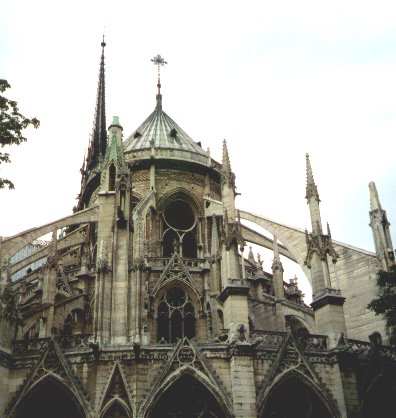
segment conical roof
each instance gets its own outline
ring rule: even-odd
[[[157,105],[155,109],[141,125],[128,137],[124,143],[124,150],[126,153],[131,152],[137,152],[145,150],[150,150],[153,146],[156,156],[160,156],[173,158],[190,159],[206,163],[208,159],[208,152],[204,151],[199,144],[192,139],[179,125],[162,110],[161,100],[162,96],[157,94]]]

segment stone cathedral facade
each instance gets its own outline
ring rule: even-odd
[[[292,228],[235,207],[235,181],[225,140],[220,164],[163,111],[159,78],[155,109],[133,133],[125,137],[119,119],[114,116],[108,128],[105,109],[105,81],[103,41],[94,127],[83,168],[78,204],[69,216],[0,240],[2,315],[0,323],[0,416],[23,418],[49,417],[70,418],[147,418],[394,417],[396,412],[396,351],[389,344],[389,332],[383,319],[367,309],[367,305],[377,294],[376,269],[390,269],[394,259],[386,212],[382,209],[374,183],[370,184],[370,225],[373,231],[376,254],[332,240],[329,227],[322,224],[318,194],[308,154],[306,196],[312,222],[308,231]],[[306,306],[296,278],[285,278],[281,255],[299,264],[312,285],[313,303]],[[249,248],[249,242],[274,251],[271,271],[263,271],[262,262]],[[269,231],[268,237],[243,224],[246,219]],[[53,238],[47,242],[36,239],[51,233]]]

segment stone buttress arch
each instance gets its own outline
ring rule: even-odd
[[[54,228],[59,229],[67,226],[97,222],[98,220],[98,206],[94,206],[81,211],[74,214],[39,227],[31,229],[10,237],[3,238],[1,244],[1,250],[6,257],[11,257],[25,246],[41,236],[53,231]]]

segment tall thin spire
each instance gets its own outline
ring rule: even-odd
[[[157,106],[158,109],[162,109],[162,98],[161,89],[160,70],[161,66],[163,66],[167,64],[163,57],[162,57],[158,54],[156,54],[158,55],[151,59],[151,63],[152,62],[157,66],[158,72],[157,85],[158,91],[156,96]]]
[[[221,175],[222,181],[222,183],[227,182],[230,186],[235,187],[235,177],[233,173],[232,174],[230,159],[226,140],[224,138],[223,142],[222,159]]]
[[[98,163],[102,161],[105,155],[107,144],[106,110],[105,105],[105,74],[104,53],[104,49],[106,45],[103,34],[103,39],[101,43],[102,50],[98,82],[96,105],[94,117],[94,122],[87,159],[87,169],[91,168]]]
[[[374,182],[369,182],[370,198],[370,210],[369,214],[370,218],[370,226],[372,229],[376,252],[380,265],[380,269],[387,271],[391,266],[395,264],[395,260],[392,241],[390,231],[390,224],[387,218],[386,210],[382,209],[378,193]]]
[[[282,263],[280,258],[278,244],[277,236],[275,234],[273,237],[273,249],[274,257],[272,265],[273,279],[274,294],[276,298],[281,299],[285,298],[284,292],[283,275],[284,271]]]
[[[309,155],[307,152],[306,157],[306,183],[307,181],[306,188],[306,199],[309,201],[310,198],[313,197],[319,202],[320,202],[318,191],[314,179],[311,165]]]

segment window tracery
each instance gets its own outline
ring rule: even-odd
[[[181,287],[171,287],[164,294],[158,306],[158,342],[167,343],[175,343],[180,338],[186,337],[191,340],[195,335],[195,311],[193,303],[188,294]]]
[[[189,258],[197,258],[197,246],[196,229],[197,219],[191,207],[183,200],[178,199],[171,202],[165,209],[163,216],[164,229],[163,236],[163,257],[169,257],[172,255],[174,248],[173,242],[176,240],[180,245],[181,256]]]

